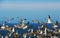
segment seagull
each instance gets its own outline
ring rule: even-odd
[[[6,34],[5,38],[9,38],[8,34],[7,36]]]
[[[2,37],[0,38],[3,38],[3,34]]]
[[[15,30],[13,26],[12,32],[16,31]]]
[[[50,14],[48,17],[47,23],[52,23],[51,20]]]
[[[58,27],[58,21],[57,21],[53,24],[54,26],[53,25],[54,28]]]
[[[42,32],[43,34],[42,29],[39,34],[42,34]]]
[[[27,33],[24,33],[23,36],[25,38],[27,37]]]
[[[5,29],[5,28],[4,24],[5,25],[4,23],[2,27],[1,25],[1,29]]]

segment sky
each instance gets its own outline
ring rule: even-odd
[[[59,21],[60,19],[60,0],[0,0],[0,19],[3,19],[3,17],[11,18],[14,17],[14,18],[18,17],[23,18],[27,18],[28,20],[37,19],[41,21],[46,21],[43,19],[47,19],[47,18],[49,14],[54,21],[57,20]]]

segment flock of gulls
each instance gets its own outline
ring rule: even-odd
[[[35,28],[32,24],[30,27],[30,22],[26,23],[25,24],[24,19],[20,19],[19,22],[21,24],[14,24],[13,27],[11,27],[5,24],[2,24],[2,26],[0,26],[0,31],[1,35],[0,33],[0,38],[60,38],[60,29],[59,27],[58,29],[59,25],[58,21],[54,22],[55,23],[51,22],[51,17],[49,15],[46,23],[42,22],[44,23],[41,23],[37,20],[33,20],[33,22],[37,22],[38,26],[36,25],[34,25],[38,28]],[[10,31],[8,32],[4,35],[3,33],[2,35],[2,31],[4,34],[5,32],[6,31]],[[53,24],[50,26],[48,25]],[[26,19],[25,18],[25,20],[26,20]],[[46,26],[46,24],[47,24],[47,25]],[[53,29],[50,29],[51,28]],[[19,29],[19,30],[18,31],[18,29]],[[4,30],[5,30],[5,31],[4,31]]]

